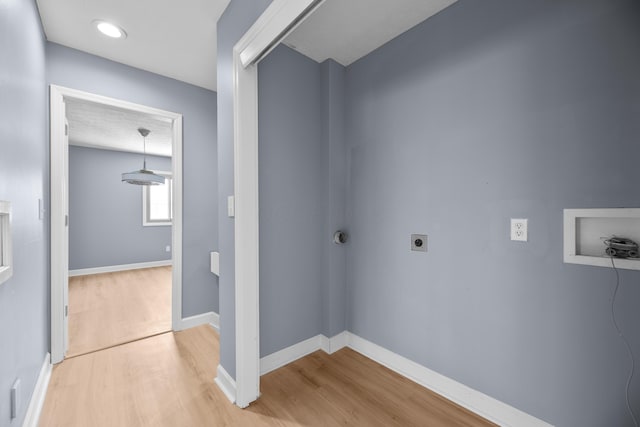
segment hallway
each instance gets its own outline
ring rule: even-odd
[[[66,360],[54,368],[40,422],[41,427],[65,427],[212,426],[326,426],[341,425],[366,426],[487,426],[492,424],[349,349],[343,349],[331,355],[318,351],[262,377],[260,399],[245,410],[232,405],[214,382],[218,363],[219,343],[218,333],[211,326],[204,325],[183,331],[164,334]]]

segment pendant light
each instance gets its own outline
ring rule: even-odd
[[[139,185],[159,185],[165,183],[165,177],[155,174],[146,168],[146,138],[150,132],[150,130],[143,128],[138,128],[138,131],[143,138],[143,147],[144,157],[143,168],[137,171],[122,174],[122,182],[126,182],[130,184]]]

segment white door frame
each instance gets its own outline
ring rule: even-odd
[[[243,409],[258,398],[260,381],[259,328],[259,227],[258,122],[258,63],[325,0],[274,0],[234,47],[233,52],[234,147],[235,247],[235,290],[236,354],[235,403]]]
[[[162,117],[171,120],[173,133],[172,159],[174,210],[172,233],[172,328],[175,332],[181,329],[182,319],[182,212],[183,197],[182,148],[182,115],[142,105],[55,85],[50,85],[50,145],[51,167],[50,173],[51,229],[51,357],[52,363],[59,363],[65,358],[65,327],[66,323],[64,295],[68,284],[68,229],[65,225],[65,218],[68,213],[64,195],[68,173],[65,163],[67,144],[65,138],[65,109],[64,100],[68,98],[87,101]]]

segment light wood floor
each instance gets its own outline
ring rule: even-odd
[[[117,272],[73,277],[69,278],[69,346],[67,358],[104,348],[161,333],[171,331],[171,266]]]
[[[66,360],[54,368],[40,422],[40,427],[163,426],[171,427],[228,426],[481,426],[494,425],[349,349],[343,349],[331,356],[319,351],[262,377],[260,399],[244,411],[232,405],[214,383],[219,349],[218,335],[210,326],[202,326],[175,333],[168,333]]]

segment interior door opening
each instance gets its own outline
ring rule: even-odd
[[[51,86],[51,315],[52,324],[51,337],[52,363],[58,363],[64,359],[181,328],[182,145],[182,115],[57,86]],[[143,165],[143,169],[153,169],[164,183],[149,191],[142,186],[122,182],[121,175]],[[158,134],[156,138],[143,141],[138,132],[140,126]]]

